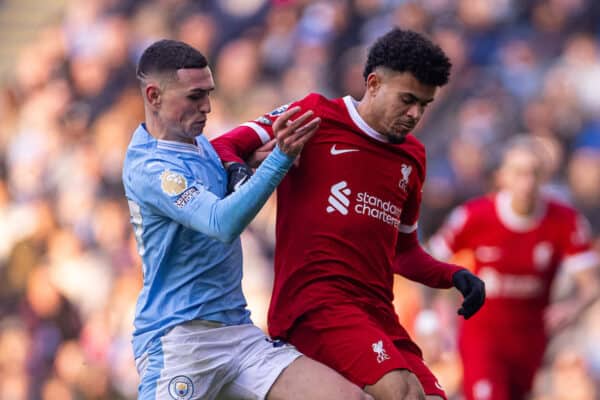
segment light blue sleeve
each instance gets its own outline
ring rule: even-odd
[[[251,178],[238,190],[222,199],[210,192],[198,178],[192,175],[188,168],[166,160],[153,160],[146,163],[143,171],[138,171],[138,177],[143,177],[137,183],[135,191],[137,199],[133,199],[151,208],[157,213],[165,216],[183,225],[224,242],[231,242],[236,239],[255,216],[281,181],[292,164],[294,159],[275,147],[271,154],[267,157]]]

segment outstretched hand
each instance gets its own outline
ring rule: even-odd
[[[462,305],[458,310],[458,314],[463,316],[466,320],[472,316],[482,307],[485,301],[485,285],[483,281],[475,275],[465,269],[455,272],[452,278],[453,284],[462,294],[464,298]]]
[[[273,125],[273,129],[276,137],[278,147],[287,155],[295,157],[300,153],[303,147],[314,134],[318,128],[321,121],[318,117],[308,121],[315,113],[311,110],[307,111],[295,120],[292,120],[291,117],[300,111],[300,107],[296,106],[288,110],[279,116],[275,121]]]

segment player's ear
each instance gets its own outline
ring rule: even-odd
[[[148,83],[145,88],[144,93],[145,99],[147,103],[156,108],[160,107],[161,101],[161,91],[158,85],[152,83]]]
[[[368,94],[372,96],[376,95],[377,91],[378,91],[380,86],[381,86],[381,75],[376,71],[372,71],[367,77],[366,83],[366,87],[367,93]]]

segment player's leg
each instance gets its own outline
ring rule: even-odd
[[[307,357],[301,355],[294,346],[278,340],[271,340],[257,327],[248,324],[246,334],[238,347],[239,361],[239,373],[234,380],[225,386],[219,395],[218,400],[249,399],[289,400],[302,399],[327,400],[331,399],[372,400],[372,398],[332,369]]]
[[[215,398],[223,385],[234,378],[237,371],[234,368],[235,334],[228,333],[229,327],[216,327],[213,323],[198,321],[194,321],[177,326],[160,339],[155,340],[146,353],[136,361],[141,378],[138,399],[143,400],[150,400],[176,398],[183,400],[210,400]]]
[[[375,398],[385,400],[408,399],[440,399],[445,400],[446,396],[444,391],[437,379],[425,364],[416,345],[409,340],[405,340],[394,343],[393,357],[402,357],[405,361],[410,370],[396,370],[388,372],[380,379],[375,384],[364,387],[367,392],[373,394]]]
[[[510,391],[509,368],[501,357],[501,353],[497,351],[496,346],[497,340],[489,336],[484,332],[470,330],[462,332],[459,342],[459,350],[461,355],[463,366],[463,392],[466,400],[513,400],[510,396]]]
[[[394,343],[363,309],[355,307],[339,307],[334,310],[321,310],[312,312],[297,323],[290,336],[290,341],[296,345],[300,351],[320,361],[341,373],[344,377],[362,387],[377,400],[398,399],[425,399],[425,393],[421,384],[415,375],[409,371],[413,370],[413,366],[396,347]],[[444,392],[438,388],[429,394],[441,394],[443,399]],[[433,383],[435,378],[431,375]]]
[[[543,331],[534,332],[522,335],[514,335],[511,341],[513,348],[510,355],[511,361],[510,375],[511,387],[510,398],[516,400],[523,400],[529,398],[535,376],[542,363],[545,352],[547,339]]]
[[[373,400],[373,398],[356,385],[348,381],[332,369],[303,355],[287,367],[275,382],[266,398],[268,400],[302,400],[307,399],[322,400],[337,399],[344,400],[348,399],[361,400]]]

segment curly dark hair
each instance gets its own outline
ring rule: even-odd
[[[370,49],[363,74],[365,79],[378,67],[385,67],[398,72],[410,72],[422,84],[434,86],[443,86],[448,82],[451,66],[451,62],[441,48],[422,35],[413,31],[395,28],[377,39]]]
[[[209,65],[205,56],[197,50],[189,45],[180,41],[164,39],[155,42],[145,49],[138,63],[137,70],[137,78],[142,79],[151,73],[171,73],[180,69],[197,68],[203,68]]]

